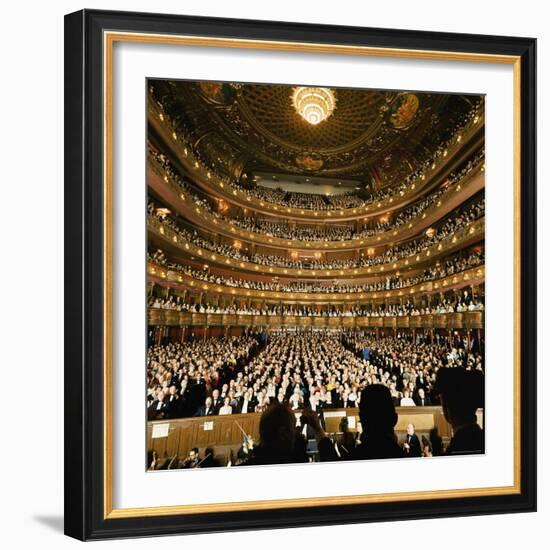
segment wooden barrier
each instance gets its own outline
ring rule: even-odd
[[[412,328],[421,328],[421,316],[417,315],[415,316],[413,316],[409,317],[409,327]]]
[[[420,316],[420,327],[423,328],[434,328],[434,318],[433,320],[434,315],[430,314],[428,314]]]
[[[403,316],[401,317],[397,317],[397,328],[409,328],[410,325],[410,321],[408,316]]]
[[[152,326],[203,326],[242,327],[267,327],[278,328],[282,327],[347,328],[389,328],[394,329],[419,328],[430,329],[434,328],[445,329],[483,329],[484,323],[484,312],[480,311],[457,313],[435,314],[389,317],[358,317],[352,316],[326,317],[287,315],[262,315],[240,314],[196,313],[184,312],[154,308],[148,308],[148,323]]]
[[[243,431],[252,436],[257,443],[259,436],[259,421],[262,414],[253,413],[222,416],[198,417],[147,422],[147,447],[156,451],[160,457],[177,455],[184,458],[193,447],[198,447],[202,453],[206,447],[213,447],[217,455],[228,457],[230,449],[235,452],[243,442]],[[452,435],[451,427],[446,421],[440,407],[432,406],[428,407],[397,407],[398,421],[395,430],[401,443],[405,437],[407,424],[414,423],[417,435],[428,437],[431,429],[436,427],[444,442],[448,442]],[[349,431],[356,432],[359,424],[358,409],[350,408],[347,409],[333,409],[324,411],[325,427],[328,434],[336,434],[340,432],[340,423],[343,417],[348,417]],[[484,413],[481,409],[478,413],[478,421],[482,426]],[[297,419],[301,413],[297,410]]]
[[[436,328],[447,328],[447,314],[435,314],[437,315],[433,315],[433,327]]]

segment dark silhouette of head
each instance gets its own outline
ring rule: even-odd
[[[204,453],[205,457],[214,457],[214,452],[213,448],[209,447],[207,448],[206,448]]]
[[[442,406],[444,415],[447,421],[454,427],[466,424],[476,423],[476,410],[484,405],[484,375],[479,371],[472,371],[457,367],[453,368],[443,367],[438,370],[436,378],[436,389],[440,396]]]
[[[345,416],[341,418],[339,425],[340,431],[344,433],[348,432],[349,427],[349,423],[347,417],[348,416]]]
[[[398,418],[390,391],[386,386],[379,384],[369,385],[362,390],[359,408],[359,415],[364,433],[385,433],[392,432],[397,422]]]
[[[443,454],[443,442],[437,427],[435,427],[430,430],[429,435],[430,446],[434,456],[439,456]]]
[[[292,456],[294,452],[295,442],[295,430],[296,420],[294,415],[290,409],[286,404],[275,401],[262,413],[259,426],[260,438],[260,444],[264,451],[276,457],[283,458]]]

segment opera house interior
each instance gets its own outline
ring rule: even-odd
[[[190,81],[149,80],[147,86],[147,362],[146,366],[147,468],[153,470],[384,458],[427,457],[484,452],[484,398],[485,218],[484,97],[440,93]]]

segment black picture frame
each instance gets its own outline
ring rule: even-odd
[[[536,336],[537,323],[536,244],[536,39],[272,22],[141,13],[83,10],[66,16],[65,21],[65,533],[81,540],[320,525],[536,511]],[[521,308],[520,312],[521,338],[520,416],[521,428],[521,490],[518,494],[328,506],[129,518],[106,518],[104,504],[104,328],[104,254],[103,167],[104,136],[103,119],[103,34],[105,30],[132,32],[295,42],[518,56],[521,60],[521,127],[520,132],[521,208]]]

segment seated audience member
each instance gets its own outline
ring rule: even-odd
[[[447,455],[484,453],[485,447],[484,432],[477,422],[476,413],[477,409],[484,406],[484,383],[483,374],[479,371],[470,371],[460,368],[449,368],[443,367],[436,374],[436,384],[445,418],[451,425],[453,429],[453,436],[447,450]]]
[[[362,390],[359,406],[359,415],[362,427],[361,442],[356,448],[353,454],[353,459],[366,459],[399,458],[403,456],[403,452],[397,441],[394,431],[398,418],[389,389],[381,384],[373,384]]]
[[[282,464],[286,463],[303,462],[307,462],[308,458],[301,448],[297,450],[296,420],[295,416],[287,405],[276,402],[267,408],[262,414],[259,425],[260,439],[259,443],[254,449],[251,457],[242,464],[249,465]]]
[[[207,397],[204,404],[198,408],[194,416],[211,416],[215,414],[215,411],[212,405],[212,399],[211,397]]]
[[[416,405],[414,401],[410,396],[410,391],[408,390],[404,390],[403,395],[403,396],[400,402],[400,406],[404,407],[407,406],[414,406]]]
[[[230,404],[230,399],[229,397],[225,397],[223,402],[223,406],[220,407],[218,414],[221,415],[229,415],[233,413],[233,410]]]
[[[197,467],[202,468],[217,467],[221,466],[220,462],[215,457],[214,450],[211,448],[206,448],[204,454],[204,458],[198,463]]]
[[[441,437],[439,434],[438,429],[439,428],[435,427],[430,430],[429,438],[430,448],[432,456],[440,456],[444,454],[443,446],[443,442]]]
[[[351,458],[356,446],[356,439],[354,434],[349,431],[349,423],[346,415],[341,420],[339,426],[341,434],[339,436],[336,443],[338,451],[339,456],[343,459]]]
[[[420,457],[422,454],[421,448],[420,441],[418,437],[415,432],[415,427],[413,423],[409,423],[406,428],[406,439],[403,445],[405,457]]]
[[[296,419],[288,404],[281,404],[276,400],[266,408],[261,416],[259,429],[260,433],[260,443],[254,447],[251,457],[242,465],[258,465],[308,462],[307,443],[300,428],[296,428]],[[321,460],[333,460],[337,458],[330,440],[325,434],[320,425],[319,419],[316,413],[307,409],[302,412],[301,423],[308,426],[316,437]]]
[[[212,393],[212,397],[211,399],[212,403],[212,407],[214,411],[214,414],[219,414],[219,411],[223,404],[222,399],[220,396],[220,392],[218,389],[214,389]]]
[[[430,406],[431,402],[430,398],[425,395],[425,392],[423,388],[419,388],[417,394],[416,399],[415,397],[414,401],[417,406]]]
[[[190,450],[188,457],[183,461],[181,468],[185,469],[196,468],[200,462],[199,449],[195,447]]]
[[[422,438],[422,456],[425,457],[430,457],[434,456],[431,447],[429,440],[423,435]]]
[[[164,401],[164,396],[162,390],[156,392],[154,399],[150,403],[148,410],[148,420],[158,420],[164,418],[166,414],[166,405]]]
[[[157,452],[153,450],[148,450],[147,455],[147,469],[150,470],[156,470],[160,464],[159,458]]]
[[[254,412],[256,404],[255,400],[253,398],[253,391],[249,388],[240,399],[238,404],[237,411],[238,413],[242,414]]]
[[[181,416],[182,406],[181,399],[178,395],[176,386],[172,385],[169,389],[169,393],[165,401],[165,414],[166,418],[177,418]]]

